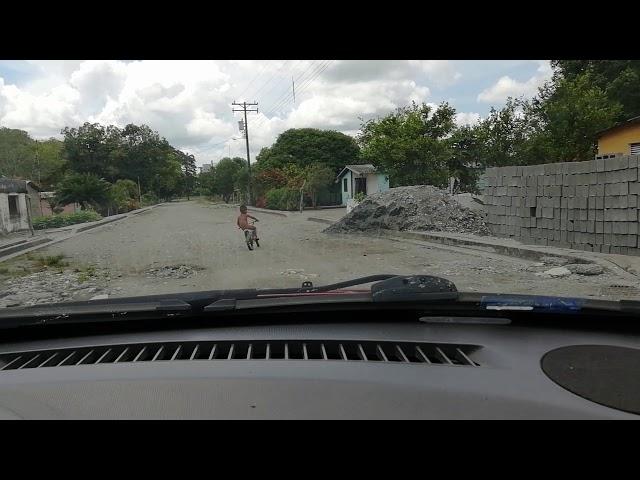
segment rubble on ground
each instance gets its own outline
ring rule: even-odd
[[[568,259],[563,257],[543,256],[540,260],[543,264],[550,265],[559,266],[563,266],[570,263]]]
[[[463,206],[444,190],[431,186],[417,186],[397,187],[384,192],[373,194],[368,196],[348,214],[340,220],[323,231],[333,233],[371,232],[381,229],[386,229],[398,231],[432,231],[486,235],[490,233],[483,220],[483,214],[472,210]]]
[[[187,265],[183,265],[165,266],[157,267],[146,270],[145,274],[147,278],[157,277],[160,278],[179,278],[177,279],[187,278],[197,273],[197,268]]]
[[[105,278],[103,273],[99,272],[90,275],[85,272],[79,272],[71,270],[57,271],[51,269],[7,280],[0,288],[0,308],[13,307],[20,307],[80,300],[88,300],[92,297],[103,294]]]
[[[600,265],[594,264],[566,264],[564,267],[574,274],[591,276],[592,275],[599,275],[604,273],[604,269]]]
[[[565,277],[571,275],[571,271],[568,269],[564,267],[555,267],[540,273],[539,273],[535,275],[541,276],[545,276],[553,278],[560,278]]]

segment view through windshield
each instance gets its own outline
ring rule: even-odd
[[[0,61],[0,308],[85,300],[222,289],[299,287],[307,280],[318,286],[374,274],[427,274],[450,279],[460,291],[535,294],[618,300],[640,298],[638,227],[640,131],[640,61],[571,60],[429,61],[262,60],[216,61],[99,61]]]

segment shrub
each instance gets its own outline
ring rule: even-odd
[[[299,191],[284,187],[269,190],[266,194],[266,208],[277,210],[297,210],[299,207],[299,199],[300,195]]]
[[[58,255],[41,257],[36,260],[41,266],[46,267],[64,267],[70,265],[66,262],[63,262],[64,255],[60,254]]]
[[[359,192],[354,195],[354,200],[359,203],[363,201],[366,197],[366,194],[363,192]]]
[[[102,217],[97,212],[90,210],[80,211],[80,212],[56,215],[48,217],[34,217],[32,223],[34,229],[39,230],[51,228],[58,228],[76,224],[90,222],[100,220]]]

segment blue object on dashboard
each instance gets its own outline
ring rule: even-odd
[[[481,304],[485,309],[490,310],[521,311],[541,311],[567,313],[578,312],[582,309],[585,302],[584,299],[564,297],[541,296],[519,295],[495,295],[491,296],[483,296],[481,299]]]

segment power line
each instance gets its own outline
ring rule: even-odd
[[[287,63],[291,60],[287,60],[274,72],[267,82],[266,82],[255,92],[254,93],[252,97],[257,98],[259,92],[260,92],[277,76],[279,71],[282,70]]]
[[[329,60],[316,67],[312,73],[307,76],[297,90],[298,96],[308,88],[326,69],[333,60]],[[294,97],[294,92],[289,92],[282,96],[261,118],[256,126],[261,126],[269,115],[276,113],[281,108],[290,100]]]
[[[302,73],[298,78],[298,83],[300,84],[310,77],[313,73],[319,69],[320,65],[314,65],[315,59]],[[287,97],[291,94],[287,88],[284,93],[284,94],[277,98],[271,105],[267,110],[271,112],[273,106],[277,105],[282,99]]]
[[[248,90],[258,77],[259,78],[266,70],[268,65],[269,64],[265,63],[260,71],[243,90],[237,97],[242,97]]]
[[[310,65],[306,68],[298,78],[299,83],[301,79],[306,78],[308,73],[310,70],[314,70],[317,66],[314,66],[315,60],[313,60]],[[271,103],[271,107],[272,106],[278,103],[282,98],[286,97],[289,93],[288,89],[287,89],[284,94],[277,98],[276,99],[275,101]],[[264,122],[264,117],[261,117],[260,122]],[[270,112],[270,107],[268,109]]]
[[[298,96],[303,92],[313,83],[315,79],[320,76],[332,61],[328,61],[327,63],[323,65],[309,78],[298,87]],[[273,113],[284,106],[289,101],[293,98],[293,92],[291,92],[281,102],[273,107],[271,113]]]

